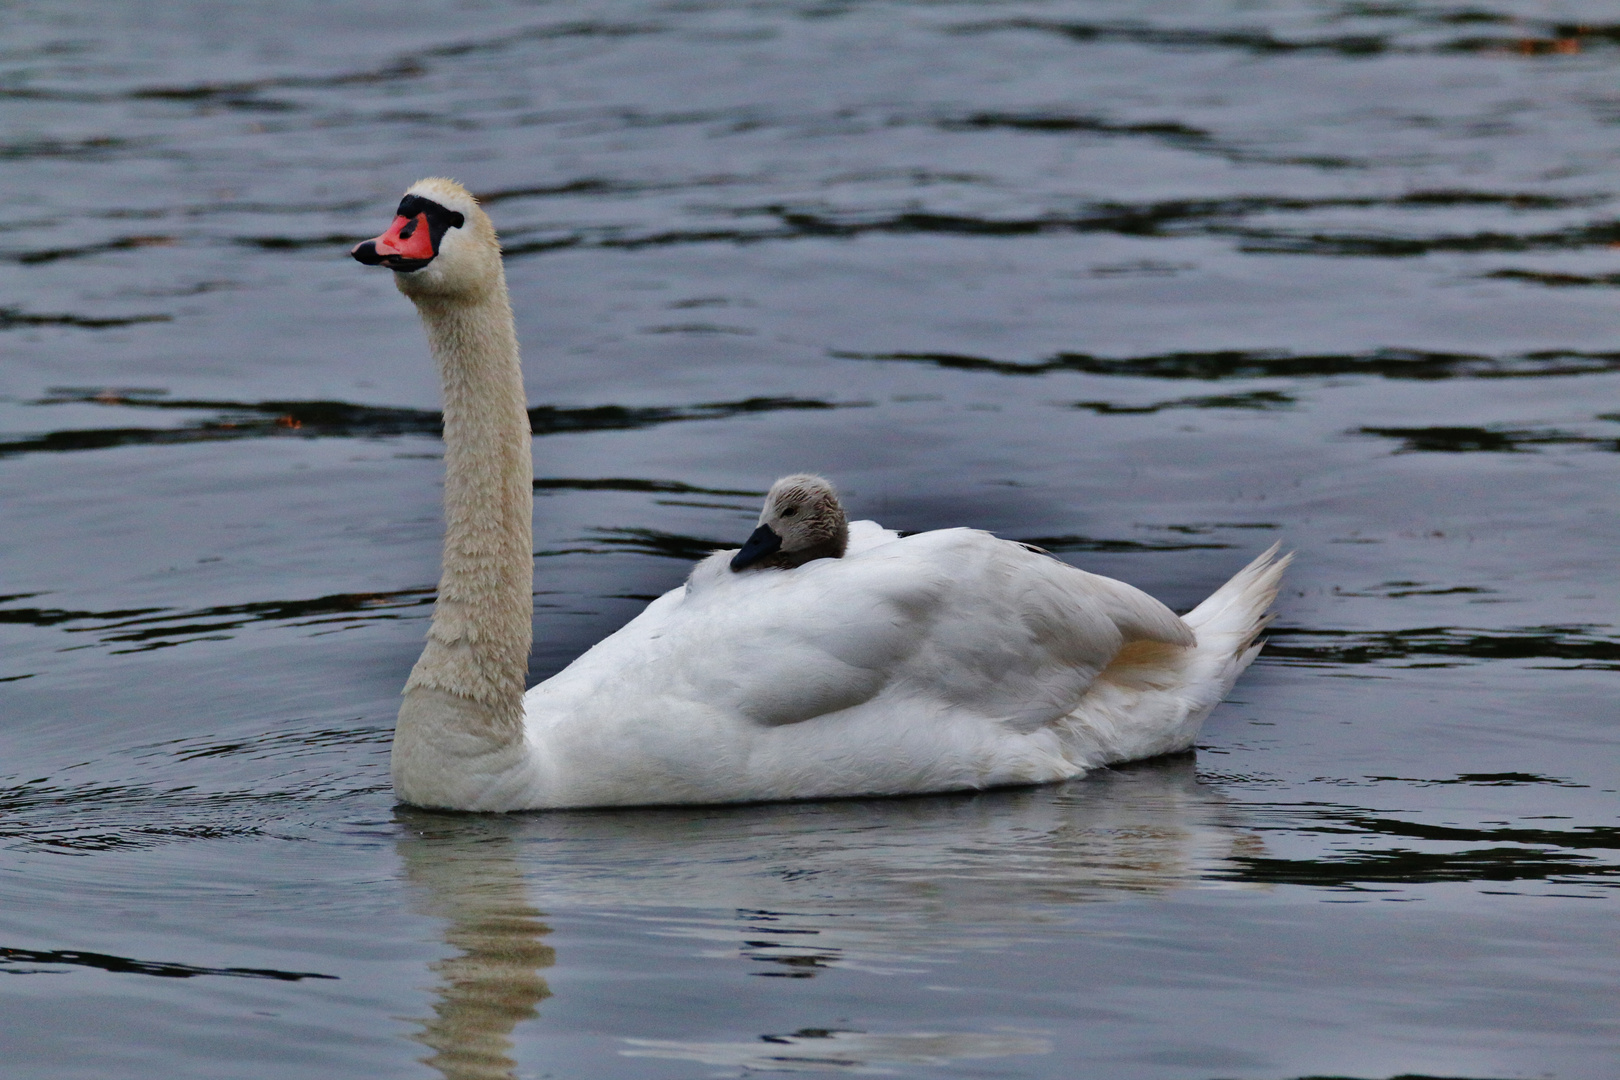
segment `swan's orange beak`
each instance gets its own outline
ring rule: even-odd
[[[465,223],[465,214],[447,208],[430,199],[408,192],[401,201],[392,224],[384,234],[359,244],[350,252],[353,258],[365,265],[381,265],[400,273],[417,271],[428,265],[439,253],[440,245],[448,230],[462,227]]]
[[[412,217],[397,215],[388,230],[380,236],[357,245],[350,254],[365,265],[385,265],[397,270],[415,270],[432,260],[436,256],[427,215],[424,211]]]

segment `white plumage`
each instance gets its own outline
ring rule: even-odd
[[[939,791],[1058,781],[1110,763],[1184,750],[1243,667],[1284,563],[1268,554],[1199,609],[1206,616],[1191,625],[1141,591],[972,529],[950,529],[899,538],[870,522],[856,522],[851,532],[871,538],[839,559],[823,559],[786,572],[732,573],[729,550],[697,564],[688,583],[653,602],[641,615],[525,696],[526,730],[535,769],[519,799],[527,806],[740,801]]]
[[[1267,551],[1183,619],[1130,585],[1072,568],[1058,559],[968,528],[901,537],[870,522],[853,522],[844,555],[785,568],[733,572],[728,551],[699,562],[688,579],[557,675],[520,695],[529,630],[518,621],[529,602],[528,454],[517,360],[493,227],[460,185],[436,179],[414,185],[402,210],[425,204],[468,222],[445,230],[442,246],[396,278],[423,314],[446,387],[447,511],[444,576],[427,647],[407,686],[392,753],[396,794],[417,805],[472,810],[726,802],[931,792],[1056,781],[1105,765],[1188,749],[1202,721],[1251,660],[1288,559]],[[403,218],[358,258],[387,262]]]

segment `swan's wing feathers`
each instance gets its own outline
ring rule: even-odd
[[[916,625],[910,613],[868,573],[849,574],[840,560],[822,560],[791,570],[742,575],[735,590],[708,594],[682,613],[682,663],[669,674],[693,700],[719,705],[758,723],[773,726],[795,723],[862,705],[879,694],[916,648]]]
[[[1194,646],[1197,640],[1191,628],[1167,606],[1139,589],[1120,581],[1069,567],[1070,572],[1080,578],[1078,586],[1091,600],[1103,608],[1128,643],[1147,641],[1176,646]]]
[[[1176,645],[1192,644],[1192,633],[1170,609],[1130,586],[1077,569],[976,530],[951,528],[890,541],[839,560],[826,560],[781,573],[733,576],[736,588],[708,591],[681,612],[703,645],[682,650],[692,663],[679,673],[698,700],[723,700],[755,721],[779,726],[865,705],[978,716],[1029,732],[1069,714],[1096,677],[1128,642],[1143,640]]]
[[[902,605],[917,613],[910,631],[918,636],[915,652],[892,678],[893,689],[1000,721],[1020,730],[1033,730],[1064,717],[1127,641],[1147,639],[1190,644],[1191,634],[1169,609],[1127,585],[1076,570],[1058,560],[975,530],[953,529],[910,536],[866,557],[875,564],[882,558],[895,564],[884,580]]]
[[[1029,732],[1064,717],[1127,642],[1141,639],[1179,644],[1191,637],[1176,615],[1138,591],[974,530],[953,528],[887,541],[850,556],[813,562],[792,570],[737,574],[706,563],[695,570],[685,590],[676,590],[531,694],[601,715],[657,700],[715,717],[736,717],[773,728],[868,706],[907,716],[948,715],[980,718]]]

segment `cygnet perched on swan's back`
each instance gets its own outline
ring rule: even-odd
[[[1050,781],[1078,775],[1091,768],[1186,749],[1206,716],[1251,658],[1283,565],[1268,551],[1184,619],[1137,588],[1074,568],[1044,552],[970,528],[942,529],[902,537],[867,520],[847,523],[831,485],[817,477],[794,475],[774,484],[754,535],[743,549],[716,551],[694,568],[684,584],[651,603],[640,616],[526,695],[527,742],[535,755],[531,773],[503,778],[502,802],[531,806],[740,801],[934,791]]]
[[[845,514],[832,484],[822,477],[809,474],[795,474],[777,480],[770,490],[755,530],[729,563],[733,572],[748,569],[790,569],[817,559],[843,557],[848,546],[849,532]]]

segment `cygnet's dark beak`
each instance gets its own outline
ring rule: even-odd
[[[740,571],[780,550],[782,538],[767,525],[760,525],[750,536],[743,546],[731,560],[730,567],[732,571]]]

